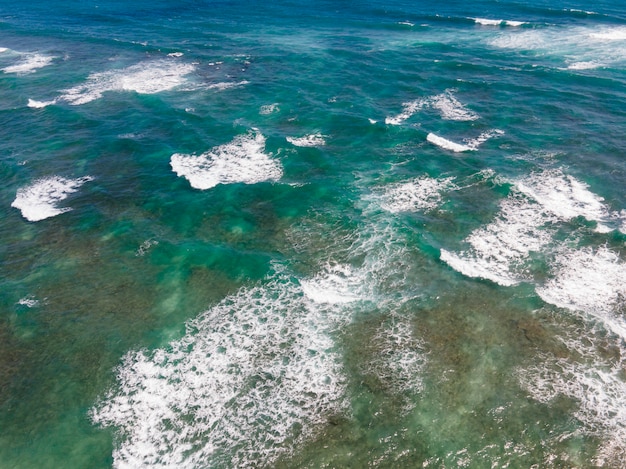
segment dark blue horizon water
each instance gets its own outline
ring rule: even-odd
[[[100,2],[3,2],[0,6],[0,263],[0,468],[433,467],[623,467],[626,463],[626,347],[626,171],[624,123],[626,119],[626,3],[620,2],[383,2],[158,2],[108,0]]]

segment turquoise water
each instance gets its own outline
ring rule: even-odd
[[[0,468],[203,467],[357,468],[622,467],[626,464],[626,160],[624,155],[626,100],[626,5],[622,2],[452,2],[272,2],[69,2],[5,2],[0,7],[0,208],[0,306]]]

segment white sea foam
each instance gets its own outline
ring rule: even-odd
[[[390,322],[383,322],[372,339],[371,345],[377,350],[377,355],[372,361],[368,363],[369,371],[374,373],[378,379],[396,393],[416,393],[423,390],[423,374],[427,356],[423,342],[415,336],[410,318],[394,315]]]
[[[586,70],[600,68],[605,66],[605,64],[598,61],[592,60],[590,61],[576,62],[569,64],[567,68],[571,70]]]
[[[359,279],[351,266],[347,265],[327,265],[324,269],[313,278],[302,280],[301,283],[304,294],[309,298],[316,303],[325,304],[333,304],[350,303],[361,298],[359,292],[361,286],[358,281]]]
[[[598,32],[589,33],[589,37],[603,41],[626,41],[626,27],[608,27],[610,28],[605,28]]]
[[[56,104],[57,100],[45,101],[37,101],[32,99],[28,99],[28,101],[27,106],[31,108],[44,108],[50,105]]]
[[[594,250],[588,247],[579,250],[563,249],[552,264],[551,268],[555,273],[554,277],[541,286],[537,288],[537,292],[544,301],[567,309],[583,311],[601,321],[606,328],[626,340],[626,323],[622,316],[626,303],[626,264],[620,258],[617,253],[603,246]]]
[[[95,424],[118,427],[114,460],[114,467],[269,467],[280,455],[288,453],[326,424],[328,418],[344,409],[345,380],[341,362],[330,334],[332,328],[321,309],[307,299],[298,284],[287,275],[278,274],[256,287],[242,289],[191,321],[183,338],[153,352],[132,352],[127,354],[117,372],[118,384],[90,413]]]
[[[440,179],[423,176],[409,181],[385,186],[382,193],[378,196],[380,199],[380,204],[382,208],[392,213],[424,211],[434,210],[442,204],[442,192],[453,190],[457,188],[453,181],[453,177]]]
[[[152,246],[158,245],[159,243],[157,240],[153,239],[149,239],[145,241],[144,241],[138,249],[135,254],[137,256],[144,256]]]
[[[433,108],[437,110],[443,119],[458,121],[471,121],[480,118],[476,113],[470,110],[455,97],[452,90],[447,90],[443,93],[409,102],[403,104],[403,111],[396,116],[386,118],[385,123],[391,125],[399,125],[424,108]]]
[[[326,145],[325,136],[320,133],[316,133],[314,134],[306,135],[302,137],[286,137],[286,140],[293,145],[300,147],[313,147],[322,146]]]
[[[101,98],[104,93],[114,91],[132,91],[142,94],[153,94],[173,89],[186,83],[188,75],[196,69],[193,65],[170,59],[145,62],[122,69],[115,70],[92,74],[88,78],[85,83],[65,90],[58,100],[63,100],[72,105],[81,105]]]
[[[181,52],[174,52],[166,54],[171,57],[181,57],[185,54]]]
[[[556,357],[551,354],[541,354],[535,361],[536,365],[518,369],[519,383],[533,399],[548,404],[558,397],[563,396],[574,401],[572,414],[581,424],[577,432],[597,438],[600,443],[597,453],[589,464],[594,467],[626,467],[626,382],[623,376],[626,352],[623,347],[623,339],[614,340],[599,332],[592,326],[581,332],[580,327],[568,328],[559,323],[559,329],[564,336],[558,338],[569,350],[570,357]],[[607,357],[606,350],[607,346],[618,350],[619,354]],[[572,435],[565,435],[561,438],[566,438]],[[598,350],[598,345],[605,350]]]
[[[40,179],[27,186],[18,189],[16,197],[11,206],[21,210],[23,217],[30,221],[39,221],[72,210],[70,207],[58,207],[57,204],[64,200],[71,194],[77,192],[80,187],[86,182],[93,180],[90,176],[74,179],[68,179],[57,176],[52,176]]]
[[[216,89],[220,91],[221,91],[238,87],[243,86],[249,84],[249,81],[245,80],[241,80],[243,81],[235,82],[222,82],[210,84],[205,87],[208,89]]]
[[[564,174],[561,170],[557,169],[532,174],[526,178],[517,182],[516,186],[520,191],[538,202],[547,213],[551,213],[563,220],[568,220],[578,217],[582,217],[588,220],[597,222],[596,231],[601,232],[607,232],[612,230],[606,225],[612,217],[610,211],[603,202],[603,198],[591,192],[588,185],[569,175]]]
[[[482,133],[477,138],[464,140],[464,144],[457,143],[444,138],[433,133],[429,133],[427,136],[427,141],[446,150],[452,151],[457,153],[469,151],[476,151],[481,144],[492,138],[503,134],[504,132],[498,129],[495,129]]]
[[[450,141],[433,133],[429,133],[427,136],[427,141],[446,150],[456,152],[460,152],[473,151],[477,148],[473,148],[468,145],[465,145]]]
[[[3,73],[27,74],[32,73],[39,69],[51,64],[56,57],[52,56],[49,56],[37,53],[24,53],[20,55],[20,60],[16,63],[2,69]]]
[[[483,18],[472,18],[476,23],[485,26],[505,26],[518,27],[526,24],[526,22],[520,21],[496,19],[498,20]]]
[[[259,112],[260,115],[267,115],[275,113],[279,111],[279,107],[278,103],[273,103],[273,104],[261,106]]]
[[[571,70],[584,70],[594,68],[620,66],[626,62],[626,29],[622,26],[572,26],[570,27],[551,27],[539,29],[526,29],[518,31],[503,31],[494,38],[487,39],[489,45],[502,48],[536,52],[536,57],[547,57],[551,66],[555,60],[561,62],[560,68],[567,68]]]
[[[20,299],[17,304],[31,308],[37,307],[40,305],[40,301],[33,295],[29,295]]]
[[[506,287],[523,281],[532,279],[525,265],[526,260],[531,252],[539,252],[552,241],[556,224],[579,217],[598,222],[597,231],[606,232],[603,222],[612,216],[602,203],[602,199],[589,191],[586,185],[559,170],[547,170],[542,172],[532,174],[515,182],[515,186],[508,198],[501,202],[499,213],[494,221],[486,226],[475,231],[465,240],[469,247],[467,251],[456,254],[444,249],[441,252],[441,259],[459,272],[467,276],[489,279]]]
[[[265,147],[265,137],[258,132],[250,132],[247,134],[238,136],[228,144],[216,147],[205,153],[197,156],[193,155],[176,154],[172,155],[170,163],[173,170],[178,176],[186,178],[194,188],[203,190],[211,188],[219,184],[239,183],[252,184],[264,181],[278,181],[282,176],[282,167],[279,161],[264,153]]]

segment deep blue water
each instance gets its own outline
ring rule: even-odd
[[[100,2],[3,2],[0,6],[0,263],[0,467],[170,467],[175,468],[286,467],[450,467],[623,467],[626,463],[626,193],[626,3],[622,2],[329,2],[158,2],[108,0]]]

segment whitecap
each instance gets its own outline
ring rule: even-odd
[[[498,20],[483,18],[472,18],[476,23],[485,26],[505,26],[518,27],[526,24],[526,22],[520,21],[496,19]]]
[[[279,161],[264,153],[265,145],[265,138],[260,132],[251,132],[247,134],[238,136],[229,143],[214,148],[209,151],[198,156],[194,155],[176,154],[172,155],[170,164],[173,170],[178,176],[186,178],[194,188],[203,190],[211,188],[219,184],[241,183],[250,184],[266,181],[278,181],[282,176],[282,167]]]
[[[331,336],[331,327],[322,310],[307,300],[297,282],[288,276],[278,273],[257,286],[242,289],[188,323],[185,337],[153,352],[141,351],[127,353],[117,371],[118,385],[90,412],[93,423],[119,428],[114,456],[114,467],[270,467],[281,455],[290,453],[296,446],[312,436],[327,423],[327,418],[344,410],[346,381],[340,357]]]
[[[195,66],[172,60],[156,60],[158,61],[145,62],[122,69],[92,74],[87,79],[85,83],[65,90],[58,99],[65,101],[72,105],[82,105],[100,98],[105,92],[116,91],[132,91],[142,94],[154,94],[173,89],[186,83],[186,77],[195,70]]]
[[[69,207],[58,207],[57,204],[64,200],[71,194],[77,192],[80,187],[86,182],[93,180],[90,176],[74,179],[68,179],[57,176],[52,176],[40,179],[27,186],[18,189],[16,197],[11,206],[21,210],[22,216],[30,221],[38,221],[64,213],[73,209]]]
[[[437,95],[404,103],[402,112],[394,117],[387,117],[385,123],[389,125],[399,125],[424,108],[433,108],[439,111],[442,118],[446,120],[463,121],[471,121],[476,120],[480,117],[474,112],[469,109],[455,97],[452,90],[447,90],[442,93]]]
[[[458,187],[454,184],[452,177],[439,179],[423,176],[401,183],[391,184],[379,190],[377,196],[380,201],[381,208],[392,213],[424,211],[435,210],[442,202],[442,197],[441,192],[454,190]]]
[[[626,264],[622,262],[618,254],[604,246],[595,249],[588,247],[577,250],[571,249],[562,249],[551,264],[551,269],[554,273],[551,279],[537,288],[537,292],[542,299],[549,303],[566,309],[583,311],[601,321],[608,330],[619,335],[622,339],[626,339],[626,324],[619,311],[626,306]]]
[[[461,144],[448,140],[433,133],[429,133],[427,136],[427,141],[446,150],[457,152],[475,151],[476,148],[466,145]]]
[[[50,65],[56,57],[35,53],[24,53],[21,60],[14,64],[1,69],[4,73],[26,74],[32,73],[39,69]]]
[[[544,211],[553,214],[562,220],[568,220],[578,217],[582,217],[588,220],[597,222],[596,231],[604,233],[612,230],[605,224],[611,221],[612,216],[607,206],[603,203],[604,199],[589,190],[589,186],[570,175],[566,175],[559,168],[538,173],[533,173],[528,177],[518,181],[516,185],[519,190],[539,203]]]
[[[302,280],[301,283],[304,294],[315,303],[324,304],[333,304],[350,303],[359,299],[359,279],[351,266],[347,265],[327,265],[322,271],[315,276],[309,279]]]
[[[56,104],[57,100],[45,101],[40,101],[34,100],[29,98],[28,101],[27,105],[28,107],[38,109],[47,107],[47,106]]]
[[[326,145],[325,136],[320,133],[314,133],[316,134],[311,134],[300,137],[286,137],[286,140],[290,143],[295,146],[302,147],[311,147],[322,146]]]
[[[609,228],[602,224],[613,216],[602,202],[602,198],[590,192],[585,184],[556,169],[531,174],[516,181],[510,195],[500,203],[500,209],[493,222],[472,232],[465,240],[470,248],[457,254],[441,249],[441,259],[457,271],[467,276],[488,279],[504,286],[514,285],[522,281],[533,280],[525,264],[530,252],[541,252],[552,240],[557,224],[580,217],[597,222],[596,231],[607,232]]]

